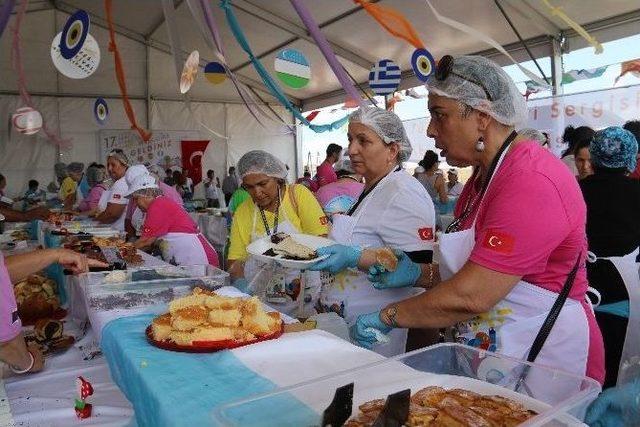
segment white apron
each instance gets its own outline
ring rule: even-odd
[[[521,280],[513,288],[507,296],[490,311],[461,324],[457,325],[458,341],[468,345],[492,351],[519,359],[526,360],[533,342],[558,296],[558,294]],[[579,301],[567,298],[554,326],[534,363],[559,369],[582,376],[585,375],[589,344],[589,326],[584,308]],[[440,236],[440,274],[443,281],[450,278],[459,271],[468,260],[475,243],[475,221],[469,229],[451,233],[445,233]],[[484,380],[497,383],[508,379],[511,373],[507,366],[500,366],[496,359],[488,358],[484,360],[492,366],[484,366],[481,360],[475,364],[476,373]],[[526,382],[529,389],[535,391],[547,390],[549,386],[543,375],[536,375],[531,370]],[[508,150],[506,149],[499,160],[489,185],[496,174]],[[561,396],[576,385],[567,384],[567,388],[554,390]],[[482,199],[477,211],[482,207]]]
[[[132,215],[131,220],[132,225],[136,232],[136,235],[139,236],[141,235],[141,231],[145,221],[146,215],[142,210],[136,207]]]
[[[244,267],[244,276],[249,283],[256,279],[252,286],[254,293],[274,308],[283,313],[294,317],[305,318],[315,314],[314,304],[320,285],[319,273],[310,271],[303,272],[288,269],[278,265],[264,263],[249,255]],[[288,218],[281,205],[280,215],[284,218],[278,225],[278,231],[290,234],[300,233]],[[259,208],[255,207],[251,235],[251,242],[264,238],[266,235],[258,235],[256,227]],[[298,301],[300,295],[305,301]]]
[[[589,251],[588,262],[595,262],[599,259],[604,260],[608,260],[614,265],[621,277],[629,295],[629,315],[624,344],[619,366],[617,384],[623,384],[623,366],[625,362],[629,362],[633,356],[640,357],[640,279],[639,265],[636,260],[640,249],[636,249],[631,253],[624,256],[610,257],[598,257]]]
[[[322,286],[319,311],[329,312],[333,311],[343,317],[349,327],[355,325],[358,316],[381,310],[391,303],[409,298],[424,290],[417,288],[405,288],[376,290],[368,279],[366,273],[353,269],[348,269],[335,275],[325,272],[321,273]],[[365,197],[352,215],[335,214],[332,218],[333,222],[329,238],[340,244],[352,246],[375,247],[385,246],[385,242],[379,238],[371,239],[367,241],[353,241],[355,227],[364,215],[374,215],[378,212],[367,212],[367,205],[376,197],[385,197],[384,193],[379,193],[380,189],[384,187],[383,182],[396,172],[391,172]],[[388,335],[391,341],[387,344],[374,346],[373,350],[380,354],[388,357],[405,353],[408,330],[399,328],[391,331]]]
[[[197,237],[202,236],[201,233],[195,234],[174,232],[170,232],[160,238],[159,246],[162,253],[163,260],[174,265],[184,265],[209,264],[208,258],[204,249],[203,244],[207,244],[211,246],[205,238],[203,242]]]

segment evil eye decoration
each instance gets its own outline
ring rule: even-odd
[[[62,57],[66,59],[70,59],[80,52],[84,44],[88,34],[90,25],[89,16],[85,10],[78,10],[72,15],[68,19],[63,29],[59,47]]]
[[[436,66],[435,61],[432,55],[425,49],[420,48],[415,50],[413,54],[411,59],[411,63],[415,76],[421,81],[426,82],[430,76],[435,70]]]
[[[107,102],[101,97],[96,99],[94,106],[94,116],[97,122],[101,125],[105,124],[108,117],[109,112]]]

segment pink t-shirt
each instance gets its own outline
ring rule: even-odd
[[[219,266],[218,256],[214,248],[206,240],[199,231],[198,227],[181,205],[178,204],[166,196],[159,196],[149,205],[142,230],[142,238],[154,237],[159,238],[171,232],[181,233],[196,234],[207,256],[208,262],[215,267]]]
[[[364,184],[349,178],[346,178],[324,186],[317,190],[315,195],[327,216],[330,217],[335,214],[346,214],[357,201],[364,188]]]
[[[331,183],[337,181],[337,175],[333,167],[330,163],[325,160],[319,165],[317,169],[316,176],[318,187],[322,187],[323,186]]]
[[[498,272],[521,276],[523,280],[559,294],[581,251],[583,258],[570,293],[569,297],[583,303],[589,324],[590,339],[587,375],[601,382],[604,378],[604,351],[601,333],[591,311],[584,302],[588,284],[584,261],[587,252],[586,225],[586,206],[576,179],[561,161],[533,141],[518,143],[507,155],[497,171],[481,203],[476,203],[477,221],[475,226],[476,242],[470,257],[472,262]],[[479,191],[477,180],[471,178],[465,186],[455,208],[455,217],[460,216],[468,200]],[[475,215],[474,211],[462,224],[463,229],[471,227]]]
[[[21,332],[22,326],[20,318],[18,317],[17,306],[12,284],[4,261],[4,257],[0,252],[0,344],[9,341],[16,337]]]
[[[165,196],[177,203],[179,206],[183,206],[183,200],[179,193],[177,192],[175,188],[164,183],[165,182],[158,181],[158,186],[160,190],[162,190],[164,196]],[[137,206],[134,200],[131,199],[127,206],[126,216],[125,218],[130,220],[133,216],[133,214]]]
[[[106,186],[100,183],[91,188],[86,198],[81,201],[78,208],[81,212],[86,211],[90,211],[96,209],[98,206],[99,201],[102,195],[106,190]]]

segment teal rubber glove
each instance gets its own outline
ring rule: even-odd
[[[415,263],[402,251],[394,251],[398,259],[398,264],[395,272],[389,272],[377,264],[374,265],[369,268],[368,280],[372,282],[373,287],[377,289],[388,289],[414,286],[421,274],[421,268],[419,264]]]
[[[350,334],[353,341],[364,348],[371,349],[376,344],[381,343],[381,337],[377,334],[375,330],[379,331],[383,334],[388,334],[392,329],[392,327],[388,326],[380,318],[380,312],[376,312],[358,316],[356,323],[350,329]]]
[[[632,381],[621,386],[605,390],[588,408],[585,423],[592,427],[608,427],[631,426],[640,419],[640,378],[637,378]]]
[[[335,274],[347,268],[356,268],[362,252],[361,248],[337,244],[320,248],[316,250],[317,255],[320,256],[329,255],[329,257],[323,260],[316,262],[308,270],[321,271],[328,271],[331,273]]]
[[[249,293],[249,286],[250,284],[246,278],[240,278],[236,280],[231,284],[235,287],[240,291],[244,293]]]

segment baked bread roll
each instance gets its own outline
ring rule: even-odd
[[[397,269],[398,260],[394,252],[390,248],[386,247],[382,247],[375,250],[376,262],[383,267],[386,271],[393,272]]]

